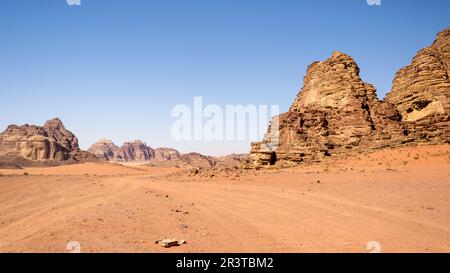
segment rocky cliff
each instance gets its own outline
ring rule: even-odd
[[[177,150],[170,148],[156,148],[154,151],[154,159],[155,161],[159,161],[172,160],[180,158],[181,155],[180,154]]]
[[[81,151],[78,144],[78,140],[74,134],[65,128],[61,120],[57,118],[48,121],[44,126],[29,125],[27,124],[22,126],[12,125],[8,126],[6,130],[0,134],[0,156],[2,161],[12,161],[17,160],[22,163],[28,161],[57,161],[61,162],[66,161],[94,160],[95,158],[87,152]]]
[[[88,151],[96,156],[101,159],[109,161],[118,161],[118,157],[122,154],[119,147],[114,144],[111,140],[105,139],[101,139],[90,147]]]
[[[251,159],[255,166],[268,165],[279,163],[291,165],[304,161],[320,161],[327,157],[337,156],[352,152],[362,152],[369,150],[405,145],[413,143],[449,143],[449,103],[450,87],[448,75],[450,50],[449,41],[449,28],[439,34],[432,46],[420,51],[411,65],[399,71],[393,83],[393,88],[384,101],[377,99],[375,87],[362,81],[359,75],[359,67],[351,57],[341,52],[334,52],[330,58],[322,62],[314,62],[308,67],[303,87],[288,112],[274,118],[265,138],[262,142],[252,144]]]
[[[411,64],[401,69],[396,73],[391,92],[387,94],[386,100],[395,105],[405,121],[416,121],[428,116],[439,115],[448,116],[449,112],[450,86],[450,81],[449,77],[450,71],[450,27],[438,34],[436,39],[432,45],[419,51],[413,59]]]
[[[396,73],[391,92],[388,93],[385,100],[395,105],[401,115],[405,125],[405,132],[408,136],[410,141],[416,141],[449,142],[450,136],[449,126],[450,100],[450,28],[448,28],[438,34],[436,39],[431,46],[420,50],[409,65],[401,69]]]
[[[154,150],[141,141],[139,140],[134,140],[136,141],[129,142],[125,142],[121,148],[121,150],[122,154],[120,155],[124,161],[145,161],[152,160],[154,157]]]
[[[137,140],[132,142],[126,142],[123,146],[119,147],[110,140],[102,139],[91,146],[88,151],[91,153],[104,160],[116,162],[147,162],[150,166],[165,167],[175,167],[198,168],[208,168],[218,166],[232,166],[240,164],[248,159],[248,155],[237,155],[235,154],[222,157],[216,157],[208,156],[197,153],[190,153],[182,154],[178,151],[172,148],[159,148],[153,149],[141,141]]]
[[[120,147],[116,146],[111,140],[103,139],[97,142],[91,146],[88,150],[91,153],[102,159],[109,161],[125,162],[132,161],[149,161],[155,159],[155,151],[140,140],[130,141],[132,142],[126,142]]]

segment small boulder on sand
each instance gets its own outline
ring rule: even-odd
[[[185,240],[167,239],[161,239],[163,240],[158,240],[154,243],[157,244],[158,244],[163,247],[168,248],[175,246],[179,246],[185,244],[186,244],[186,242]]]

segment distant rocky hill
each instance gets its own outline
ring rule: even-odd
[[[158,148],[154,149],[154,160],[157,161],[167,161],[177,159],[181,157],[180,153],[176,150],[172,148]]]
[[[4,132],[0,134],[0,168],[17,168],[29,166],[37,167],[42,166],[53,166],[91,161],[98,161],[103,160],[115,162],[139,162],[157,166],[166,167],[209,168],[221,164],[221,166],[226,166],[239,163],[247,156],[243,155],[231,155],[219,158],[193,153],[182,154],[173,148],[159,148],[153,149],[140,140],[125,142],[120,148],[110,140],[104,139],[100,140],[91,146],[88,151],[83,151],[79,148],[78,139],[73,133],[66,129],[60,119],[56,118],[46,122],[44,126],[29,125],[27,124],[21,126],[13,125],[8,126]]]
[[[95,155],[99,158],[109,161],[146,161],[150,160],[154,158],[154,150],[149,147],[144,143],[138,140],[124,143],[122,147],[116,146],[111,140],[103,139],[97,142],[91,146],[87,151]]]
[[[160,160],[156,159],[150,162],[149,165],[153,166],[162,167],[173,167],[196,168],[209,168],[214,166],[216,159],[213,157],[204,155],[197,153],[188,153],[184,154],[180,154],[176,157],[169,159]]]
[[[233,154],[219,157],[207,156],[197,153],[189,153],[183,154],[177,160],[162,161],[151,163],[151,165],[156,166],[163,166],[184,167],[191,170],[193,169],[196,170],[198,169],[203,170],[223,170],[234,169],[243,167],[247,167],[249,162],[249,154]]]
[[[437,39],[431,46],[420,51],[410,65],[400,70],[394,79],[392,90],[382,102],[377,98],[375,87],[362,81],[359,75],[359,67],[351,57],[341,52],[334,52],[330,58],[322,62],[314,62],[308,67],[303,87],[288,112],[280,115],[269,128],[265,138],[262,142],[252,144],[251,159],[254,166],[272,165],[278,163],[291,165],[306,161],[321,161],[328,157],[332,157],[354,152],[364,152],[368,150],[416,144],[450,143],[449,114],[450,81],[449,77],[450,61],[450,27],[437,35]]]
[[[180,158],[180,153],[174,149],[168,148],[160,148],[154,149],[148,146],[143,142],[139,140],[129,142],[125,142],[120,148],[116,145],[110,140],[105,139],[101,139],[90,147],[87,151],[95,155],[99,158],[109,161],[124,162],[136,162],[155,161],[159,161],[172,160]]]
[[[61,120],[57,118],[45,122],[47,123],[43,126],[30,125],[26,124],[21,126],[13,125],[8,126],[6,130],[0,134],[0,166],[6,167],[23,166],[43,166],[84,161],[92,161],[98,159],[87,152],[81,151],[78,144],[78,140],[74,134],[65,128]]]
[[[110,140],[102,139],[91,146],[88,150],[91,153],[104,160],[116,162],[137,162],[146,163],[153,166],[168,167],[180,167],[203,168],[208,168],[220,165],[221,166],[232,166],[248,160],[249,155],[234,154],[221,157],[206,156],[199,153],[189,153],[183,154],[172,148],[158,148],[154,149],[148,146],[140,140],[136,140],[132,142],[126,142],[120,148]]]

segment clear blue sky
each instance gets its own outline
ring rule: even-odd
[[[375,85],[381,99],[390,88],[395,72],[410,61],[416,52],[433,41],[437,32],[450,25],[450,1],[382,0],[379,7],[367,5],[366,0],[291,0],[175,0],[82,0],[82,6],[68,6],[65,0],[1,0],[0,5],[0,124],[1,130],[9,124],[43,124],[48,118],[59,117],[78,136],[82,147],[86,149],[99,138],[110,138],[118,144],[126,140],[142,139],[152,146],[172,146],[184,152],[197,151],[208,154],[222,154],[248,151],[248,143],[174,142],[170,136],[170,127],[174,120],[169,114],[175,104],[193,104],[193,96],[203,96],[206,104],[279,104],[282,112],[287,110],[301,87],[306,68],[312,61],[327,59],[335,49],[354,56],[360,67],[362,79]]]

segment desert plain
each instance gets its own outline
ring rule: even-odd
[[[174,167],[156,167],[138,163],[124,164],[97,162],[42,168],[0,169],[0,252],[68,252],[67,243],[73,241],[79,242],[82,252],[371,252],[369,242],[378,242],[380,252],[450,252],[450,145],[433,145],[380,150],[376,152],[318,163],[304,164],[291,168],[280,168],[199,174]],[[186,239],[186,244],[177,247],[163,248],[154,242],[166,238]]]

